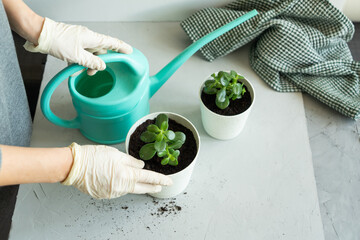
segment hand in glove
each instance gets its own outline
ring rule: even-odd
[[[151,171],[142,169],[144,166],[144,162],[136,159],[131,156],[121,152],[112,147],[100,145],[87,145],[81,146],[75,143],[70,145],[74,161],[69,174],[62,184],[67,185],[72,185],[76,187],[81,191],[90,195],[95,198],[100,199],[107,198],[107,199],[119,197],[128,193],[142,194],[147,193],[161,192],[161,185],[171,185],[172,181],[170,177]]]
[[[114,50],[114,51],[128,54],[132,53],[132,47],[122,41],[115,38],[94,32],[83,26],[76,25],[72,25],[56,22],[46,17],[39,37],[37,46],[28,41],[25,43],[24,48],[31,52],[38,52],[51,55],[69,63],[78,63],[78,64],[88,68],[88,74],[91,75],[95,74],[97,70],[104,70],[106,67],[105,62],[95,55],[106,53],[107,50]]]

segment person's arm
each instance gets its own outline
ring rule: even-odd
[[[46,182],[51,183],[64,181],[69,174],[73,161],[71,149],[67,147],[63,148],[31,148],[0,145],[2,162],[0,169],[0,185],[10,185],[26,183],[42,183]]]
[[[2,156],[2,164],[0,167],[0,186],[27,183],[60,182],[64,185],[70,185],[74,186],[83,192],[99,199],[105,198],[109,199],[119,197],[128,193],[142,194],[147,193],[153,193],[161,191],[161,185],[171,185],[172,181],[170,177],[151,171],[143,169],[144,162],[124,153],[113,147],[102,145],[87,145],[81,146],[73,142],[68,148],[34,148],[16,147],[0,145]]]
[[[95,74],[97,70],[104,70],[106,66],[103,60],[96,55],[107,53],[107,50],[112,50],[120,53],[131,54],[133,50],[131,46],[124,42],[116,38],[94,32],[83,26],[66,24],[54,21],[48,18],[43,18],[35,13],[21,0],[3,0],[4,6],[12,29],[27,40],[24,47],[27,51],[34,52],[38,52],[51,55],[68,63],[77,63],[87,68],[89,76]]]
[[[38,45],[38,41],[44,22],[44,18],[40,16],[34,12],[21,0],[2,0],[3,4],[9,20],[10,25],[13,31],[14,31],[28,41],[34,43],[32,44]]]

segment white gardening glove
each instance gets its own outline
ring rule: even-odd
[[[142,194],[147,193],[155,193],[161,191],[161,185],[171,185],[172,181],[170,177],[151,171],[142,169],[144,166],[144,162],[136,159],[112,147],[100,145],[87,145],[81,146],[73,142],[70,146],[74,159],[72,167],[67,177],[62,183],[65,185],[73,185],[81,191],[95,198],[100,199],[104,198],[109,199],[119,197],[128,193]]]
[[[51,55],[69,63],[77,63],[89,69],[87,74],[92,75],[98,70],[104,70],[106,67],[105,62],[95,55],[106,53],[107,50],[114,50],[114,51],[128,54],[132,53],[132,47],[120,40],[115,38],[94,32],[83,26],[76,25],[72,25],[56,22],[48,18],[45,18],[44,24],[38,40],[38,45],[36,46],[32,43],[28,41],[24,44],[24,48],[28,51],[33,52],[38,52]]]

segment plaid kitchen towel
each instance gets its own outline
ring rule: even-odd
[[[201,51],[205,58],[210,61],[227,54],[255,39],[250,49],[250,63],[254,71],[275,90],[282,92],[291,92],[302,91],[309,94],[343,114],[354,119],[360,119],[360,62],[355,62],[347,45],[354,33],[354,27],[350,20],[345,16],[327,0],[238,0],[222,8],[208,8],[201,10],[182,22],[181,26],[193,41],[195,41],[208,33],[253,9],[259,11],[258,15],[216,39],[202,48]]]

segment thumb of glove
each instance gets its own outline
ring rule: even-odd
[[[97,70],[89,68],[87,70],[87,74],[90,76],[92,76],[96,74],[97,72]],[[99,55],[108,53],[107,52],[107,50],[105,49],[100,50],[92,53],[95,55]],[[87,51],[91,52],[90,50]]]
[[[78,57],[78,64],[93,70],[104,70],[106,67],[106,65],[104,61],[99,57],[85,50],[82,50]],[[96,73],[95,71],[94,74]]]

